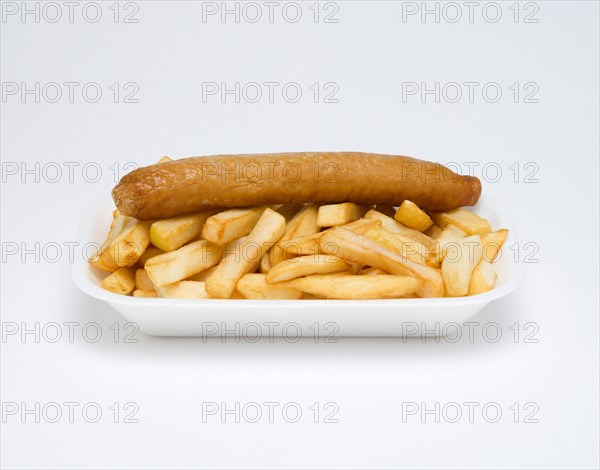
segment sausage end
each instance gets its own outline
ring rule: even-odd
[[[481,181],[476,177],[472,176],[468,176],[471,189],[471,197],[470,201],[468,205],[472,206],[476,204],[481,196],[482,188]]]

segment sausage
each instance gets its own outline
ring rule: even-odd
[[[289,153],[226,155],[186,158],[139,168],[124,176],[111,192],[118,210],[125,215],[144,220],[170,217],[201,210],[273,204],[314,202],[321,203],[355,202],[361,204],[400,205],[406,198],[428,211],[446,211],[477,203],[481,192],[481,183],[477,177],[459,175],[442,165],[403,156],[353,152],[299,152]]]

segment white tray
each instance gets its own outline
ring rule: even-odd
[[[471,318],[491,301],[501,298],[516,289],[520,281],[520,266],[514,262],[509,246],[516,242],[515,228],[505,208],[497,201],[485,195],[475,207],[470,209],[488,219],[493,229],[508,228],[510,235],[494,265],[498,275],[496,287],[490,292],[473,296],[457,298],[364,300],[195,300],[180,299],[138,298],[111,293],[98,286],[104,274],[98,271],[81,257],[77,257],[72,268],[73,281],[82,291],[109,304],[129,321],[137,324],[141,331],[149,335],[166,336],[230,337],[247,341],[283,336],[288,342],[304,336],[326,341],[339,337],[383,337],[420,336],[423,330],[452,334],[451,324],[461,324]],[[80,221],[78,239],[80,246],[93,242],[100,244],[104,241],[111,221],[114,204],[108,196],[93,201],[85,208]]]

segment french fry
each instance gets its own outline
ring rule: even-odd
[[[426,262],[427,251],[424,245],[412,239],[396,233],[389,232],[379,225],[368,228],[362,235],[376,242],[390,250],[416,262],[423,264]]]
[[[389,273],[379,268],[369,267],[364,269],[363,269],[356,274],[361,275],[385,275],[389,274]]]
[[[491,232],[482,238],[483,254],[483,258],[487,261],[491,263],[496,259],[497,255],[505,242],[508,236],[509,231],[505,229],[501,229],[495,232]]]
[[[363,265],[346,261],[349,266],[347,270],[339,274],[349,274],[354,275],[358,274],[361,269]]]
[[[252,273],[243,275],[240,279],[237,285],[237,290],[242,294],[244,298],[251,299],[299,299],[303,296],[301,291],[290,286],[289,282],[283,282],[271,283],[267,282],[265,274]]]
[[[240,243],[236,253],[226,255],[223,260],[206,282],[206,290],[212,297],[221,298],[230,298],[233,294],[240,278],[258,265],[261,259],[271,246],[281,238],[286,228],[285,217],[267,207],[248,236]]]
[[[478,216],[466,210],[461,209],[458,209],[447,212],[434,212],[430,214],[432,219],[441,227],[444,228],[449,224],[453,224],[466,232],[468,236],[475,235],[479,235],[482,237],[490,233],[491,229],[490,223],[485,219]]]
[[[311,294],[306,293],[302,293],[301,301],[302,300],[322,300],[322,298],[316,296]]]
[[[185,280],[190,281],[192,281],[205,282],[208,278],[213,273],[217,266],[212,267],[204,270],[185,279]]]
[[[275,210],[282,215],[283,215],[288,223],[300,210],[303,206],[303,204],[283,204],[278,208],[273,210]]]
[[[207,211],[205,212],[199,212],[160,220],[153,223],[150,229],[150,240],[152,244],[166,252],[174,251],[201,234],[205,222],[217,211]]]
[[[202,230],[201,237],[206,240],[220,244],[227,243],[238,238],[248,235],[254,227],[267,206],[256,207],[237,209],[230,209],[213,215],[207,219]]]
[[[135,270],[132,268],[122,267],[110,274],[101,281],[100,286],[109,291],[118,294],[126,295],[132,292],[135,287]]]
[[[490,290],[494,287],[497,275],[491,263],[483,259],[475,269],[472,274],[467,295],[474,295],[486,292]]]
[[[364,218],[351,222],[340,227],[345,229],[361,235],[373,227],[378,227],[382,226],[381,221],[377,220],[367,219]]]
[[[148,260],[145,264],[145,268],[151,280],[157,287],[182,280],[211,267],[219,263],[222,257],[223,247],[204,240],[200,240],[183,246],[177,250],[165,253],[154,257]]]
[[[286,225],[285,232],[285,239],[290,239],[318,232],[320,229],[317,224],[318,204],[309,204],[301,208],[299,212],[293,216],[289,223]]]
[[[424,281],[416,293],[421,297],[442,297],[444,292],[444,284],[440,272],[426,265],[422,265],[389,250],[377,243],[365,237],[342,228],[337,227],[329,230],[324,234],[320,241],[322,251],[359,264],[377,267],[396,275],[412,275]]]
[[[291,286],[307,293],[319,297],[334,299],[361,299],[394,298],[402,297],[413,293],[424,283],[419,279],[409,276],[385,275],[361,276],[329,274],[331,275],[313,275],[291,281]]]
[[[260,267],[260,273],[265,274],[266,274],[270,271],[271,267],[270,258],[270,253],[268,252],[261,258]]]
[[[266,276],[267,282],[281,282],[313,274],[324,274],[344,271],[350,268],[349,264],[335,256],[323,254],[319,255],[311,255],[298,257],[282,261],[271,269]]]
[[[343,225],[359,219],[369,210],[369,207],[360,205],[350,202],[345,203],[325,205],[318,208],[317,225],[321,227],[330,227]]]
[[[461,229],[449,223],[442,232],[436,241],[433,249],[428,254],[428,264],[435,266],[442,262],[447,252],[449,246],[467,237],[467,234]]]
[[[422,232],[428,229],[433,223],[430,217],[415,204],[411,201],[405,199],[394,215],[394,219],[399,222],[408,227]]]
[[[110,272],[116,271],[119,267],[115,261],[112,252],[109,248],[117,236],[119,236],[133,219],[130,217],[119,214],[115,215],[113,211],[114,218],[110,226],[108,235],[106,241],[101,246],[96,254],[88,259],[88,262],[101,271]]]
[[[112,215],[113,213],[113,219],[115,219],[120,215],[120,211],[118,209],[114,209]]]
[[[285,227],[285,231],[279,241],[280,243],[285,241],[319,232],[320,228],[317,224],[318,205],[314,204],[309,204],[302,207],[299,212],[295,214]],[[274,246],[270,251],[270,256],[271,266],[275,266],[278,263],[286,259],[284,253],[278,246]]]
[[[129,267],[135,265],[138,260],[142,255],[150,243],[150,222],[143,222],[135,219],[130,219],[125,225],[122,231],[117,235],[108,248],[116,265],[120,267]]]
[[[174,160],[167,156],[163,156],[157,163],[159,164],[169,162]]]
[[[452,297],[463,296],[467,295],[472,274],[474,270],[482,259],[482,253],[481,239],[479,235],[474,235],[463,239],[448,246],[447,253],[442,263],[441,270],[446,290],[446,294]]]
[[[158,297],[157,291],[153,290],[143,290],[137,289],[132,292],[133,297],[146,298],[154,298]]]
[[[155,256],[165,253],[166,252],[157,247],[152,245],[150,245],[144,252],[140,257],[137,262],[137,266],[144,267],[147,260]]]
[[[159,297],[166,298],[197,299],[206,299],[211,298],[206,291],[205,282],[191,281],[180,281],[160,286],[157,286],[156,290]]]
[[[419,231],[405,226],[392,218],[374,210],[370,210],[364,215],[365,219],[378,220],[381,222],[382,227],[389,231],[412,239],[420,243],[430,250],[434,244],[434,240],[430,237]]]
[[[278,247],[282,250],[285,258],[289,258],[291,256],[296,256],[316,254],[321,253],[319,246],[319,240],[324,232],[319,232],[279,243],[278,242]]]
[[[151,291],[155,290],[154,284],[149,277],[145,269],[140,268],[135,271],[135,288],[138,290]]]
[[[427,230],[423,231],[424,234],[435,240],[439,238],[439,237],[443,231],[443,229],[436,224],[434,222]]]

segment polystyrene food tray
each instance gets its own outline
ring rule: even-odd
[[[509,247],[516,241],[515,228],[506,210],[500,203],[488,196],[483,196],[475,207],[468,209],[490,220],[493,229],[508,228],[511,233],[494,265],[498,275],[496,287],[489,292],[473,296],[456,298],[362,300],[229,300],[211,299],[203,300],[144,298],[118,295],[102,289],[99,284],[105,274],[98,271],[80,256],[75,260],[72,269],[73,282],[83,291],[92,297],[105,301],[129,321],[137,324],[141,331],[149,335],[167,336],[240,337],[247,339],[282,337],[291,340],[303,336],[323,339],[342,337],[386,337],[419,336],[422,331],[430,335],[433,330],[443,334],[445,324],[456,323],[460,325],[471,318],[489,303],[505,296],[516,288],[520,280],[520,266],[514,261]],[[93,200],[85,209],[80,219],[78,242],[83,246],[91,242],[100,244],[105,240],[115,206],[109,196]]]

